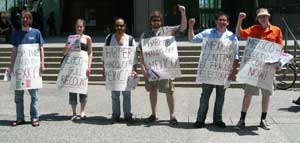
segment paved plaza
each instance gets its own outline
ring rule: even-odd
[[[199,103],[201,88],[176,88],[175,94],[176,102],[176,112],[179,123],[176,125],[169,125],[168,121],[169,117],[165,95],[159,93],[158,104],[158,111],[159,121],[152,124],[146,124],[143,119],[149,116],[151,112],[150,109],[149,98],[143,87],[139,87],[132,92],[132,111],[134,115],[135,122],[129,124],[124,122],[112,124],[109,119],[111,115],[111,101],[110,92],[106,90],[104,86],[98,85],[90,85],[89,90],[87,108],[88,119],[74,122],[68,120],[71,114],[71,110],[68,104],[68,97],[66,93],[57,90],[55,84],[44,84],[44,88],[40,90],[40,111],[41,127],[32,127],[30,123],[15,127],[10,127],[10,121],[15,120],[15,106],[13,92],[9,88],[9,84],[5,82],[0,82],[1,91],[0,96],[0,143],[60,143],[64,143],[68,142],[73,143],[93,142],[102,143],[195,143],[203,142],[208,143],[254,143],[300,143],[300,106],[293,105],[292,100],[298,98],[300,94],[296,89],[288,91],[284,91],[276,90],[271,99],[270,109],[267,118],[271,125],[271,130],[267,131],[258,127],[260,119],[261,105],[261,97],[254,97],[251,104],[246,120],[246,126],[248,127],[243,130],[237,130],[233,128],[239,119],[243,94],[243,89],[231,88],[226,91],[226,96],[223,113],[223,120],[227,124],[227,128],[223,129],[218,128],[211,125],[212,119],[213,105],[215,97],[214,91],[210,100],[210,106],[206,123],[206,127],[201,129],[194,129],[192,125],[196,118],[196,114]],[[26,120],[29,121],[29,111],[30,99],[26,91],[25,102],[25,108]]]

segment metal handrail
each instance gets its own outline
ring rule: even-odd
[[[300,46],[295,36],[288,25],[284,17],[281,18],[281,19],[283,22],[286,29],[285,35],[286,39],[285,37],[285,44],[287,48],[287,46],[288,32],[290,34],[294,41],[294,55],[292,56],[296,57],[296,49],[297,47],[300,48]]]

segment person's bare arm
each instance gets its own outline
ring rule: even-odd
[[[190,18],[189,21],[188,37],[189,41],[193,41],[192,40],[194,36],[194,29],[193,29],[195,22],[196,22],[194,18]]]
[[[246,13],[242,12],[240,12],[238,18],[236,29],[236,34],[239,38],[240,34],[240,30],[242,29],[242,23],[243,21],[246,17]]]

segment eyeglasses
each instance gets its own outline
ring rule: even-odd
[[[115,25],[115,27],[121,27],[121,28],[125,26],[126,25]]]
[[[162,20],[158,19],[153,19],[150,21],[156,22],[160,22]]]

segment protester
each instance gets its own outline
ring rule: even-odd
[[[83,19],[77,19],[75,26],[76,34],[80,35],[80,45],[81,51],[86,51],[88,54],[88,68],[82,70],[86,70],[86,76],[89,77],[91,73],[92,55],[92,40],[90,36],[84,34],[86,23]],[[78,93],[69,92],[69,103],[71,106],[73,114],[70,120],[73,121],[80,119],[86,119],[87,117],[86,112],[85,114],[85,109],[87,101],[87,94],[79,94],[79,100],[81,104],[80,115],[77,115],[76,111],[77,101],[77,97]],[[64,50],[64,54],[65,56],[71,52],[72,52],[73,49],[71,45],[67,43],[65,46]]]
[[[141,60],[141,69],[143,74],[145,78],[145,85],[146,89],[149,93],[151,107],[152,113],[146,120],[147,123],[153,122],[157,120],[156,112],[157,100],[157,89],[159,89],[159,92],[166,93],[167,101],[169,109],[170,115],[170,124],[174,124],[173,125],[177,124],[177,120],[175,116],[175,111],[174,90],[174,85],[172,79],[166,79],[155,81],[149,81],[149,77],[147,77],[147,68],[144,63],[144,59],[142,57]],[[141,34],[141,39],[143,39],[160,36],[175,36],[176,33],[185,31],[186,30],[187,22],[186,18],[185,7],[178,4],[178,8],[181,14],[181,24],[177,26],[163,26],[163,15],[158,11],[153,11],[150,17],[151,28]]]
[[[126,122],[132,122],[133,120],[131,110],[131,91],[129,90],[123,90],[121,91],[113,90],[111,91],[112,105],[112,119],[113,123],[115,122],[119,122],[121,121],[120,114],[121,116],[120,103],[120,96],[122,93],[123,97],[123,106],[124,118]],[[126,28],[126,24],[123,18],[117,18],[114,24],[115,32],[108,35],[105,40],[105,46],[131,46],[136,47],[136,44],[134,39],[132,36],[125,33]],[[134,65],[132,69],[131,74],[130,76],[137,77],[136,66],[137,62],[135,59]],[[112,48],[119,48],[117,47],[109,47]],[[103,73],[105,74],[105,69]]]
[[[246,13],[240,12],[238,18],[236,30],[236,34],[243,38],[253,37],[254,38],[262,39],[283,45],[282,37],[282,33],[279,27],[272,25],[269,20],[271,15],[270,14],[267,9],[263,8],[259,8],[256,12],[257,14],[256,19],[258,23],[244,30],[241,26],[243,21],[246,17]],[[262,94],[262,111],[261,116],[260,127],[266,130],[270,130],[270,127],[266,119],[267,114],[269,105],[270,96],[272,95],[272,91],[266,90],[259,87],[254,86],[247,84],[245,84],[244,91],[244,96],[240,120],[236,126],[239,130],[240,129],[245,127],[245,117],[253,95],[259,95],[259,91],[261,90]]]
[[[39,45],[40,61],[40,73],[44,72],[45,68],[44,61],[44,51],[43,47],[44,41],[42,36],[39,30],[31,27],[33,19],[32,15],[31,13],[27,11],[23,11],[21,15],[21,22],[22,28],[14,33],[12,37],[12,45],[14,46],[12,50],[11,59],[11,63],[10,67],[7,71],[11,74],[15,74],[14,69],[17,64],[15,65],[17,53],[19,46],[23,44],[33,44],[35,43]],[[17,120],[12,122],[11,126],[15,126],[20,125],[25,123],[24,108],[24,90],[15,90],[15,100],[16,106]],[[30,111],[32,127],[33,126],[35,127],[40,125],[39,121],[38,102],[38,89],[30,89],[28,90],[31,96],[31,100]]]
[[[231,72],[228,77],[228,80],[231,81],[233,80],[237,70],[236,71],[238,64],[239,56],[239,52],[238,41],[236,35],[232,33],[233,32],[227,30],[227,26],[229,25],[229,16],[223,13],[221,13],[216,16],[215,20],[216,28],[213,28],[207,29],[196,35],[194,35],[194,31],[193,28],[195,23],[195,19],[193,18],[189,19],[189,27],[188,34],[189,40],[196,43],[200,43],[205,39],[213,38],[217,38],[221,40],[227,40],[231,41],[236,44],[230,48],[235,48],[235,55],[232,60],[234,60]],[[204,82],[202,85],[202,92],[200,100],[200,105],[198,110],[197,119],[193,126],[196,128],[201,128],[205,126],[205,121],[208,110],[209,103],[209,99],[214,87],[216,88],[216,97],[214,111],[213,120],[213,124],[224,129],[227,125],[223,122],[222,117],[222,111],[225,97],[225,93],[226,89],[223,85],[209,84]],[[229,63],[223,63],[226,64],[231,64]]]

